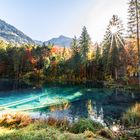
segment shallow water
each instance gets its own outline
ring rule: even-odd
[[[6,87],[8,85],[3,83],[3,86],[1,86],[0,93],[0,106],[1,114],[3,113],[1,112],[18,111],[25,111],[31,114],[32,117],[39,118],[53,117],[61,119],[66,118],[71,121],[74,121],[82,117],[89,117],[94,120],[98,121],[102,123],[112,122],[119,119],[125,111],[136,104],[134,103],[140,103],[140,94],[132,91],[127,92],[116,90],[107,89],[101,88],[95,88],[92,84],[92,86],[84,85],[80,85],[58,84],[46,84],[38,88],[34,88],[29,86],[27,86],[28,88],[21,86],[21,88],[15,89],[10,88],[10,86]]]

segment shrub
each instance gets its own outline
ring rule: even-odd
[[[130,109],[123,115],[122,120],[124,124],[124,126],[129,127],[131,127],[140,126],[140,104],[136,104],[135,106]]]
[[[110,139],[112,139],[110,140],[114,139],[114,135],[110,130],[106,129],[101,129],[103,130],[100,130],[96,133],[99,135],[105,138]]]
[[[139,137],[140,139],[140,128],[132,131],[131,132],[131,136],[135,137]]]
[[[87,130],[95,132],[98,130],[103,128],[104,127],[100,124],[89,119],[82,119],[78,120],[78,122],[74,123],[70,129],[70,131],[77,134],[78,133],[82,133]]]
[[[106,74],[105,79],[108,83],[109,84],[114,84],[114,80],[111,75],[107,75]]]
[[[119,137],[119,140],[134,140],[129,138],[127,135],[123,135]],[[135,140],[135,139],[134,139]]]
[[[95,138],[96,136],[94,133],[88,130],[87,129],[84,133],[85,137],[89,139],[89,138],[92,139],[90,138]]]
[[[5,114],[1,116],[0,121],[0,126],[3,126],[13,128],[17,128],[24,127],[28,125],[32,122],[32,120],[28,115],[24,113],[25,114],[21,113],[7,113],[9,114]]]
[[[45,79],[45,75],[44,75],[42,70],[38,71],[36,69],[36,71],[25,73],[27,74],[22,75],[22,77],[21,78],[26,81],[27,80],[36,81],[40,79],[43,79],[41,80]]]
[[[47,124],[51,126],[54,126],[61,129],[62,130],[67,130],[69,127],[69,121],[67,119],[57,120],[59,119],[49,118],[47,120]]]
[[[134,136],[139,137],[140,137],[140,128],[136,130],[135,130],[133,134]]]

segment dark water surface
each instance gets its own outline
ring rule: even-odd
[[[127,92],[123,91],[107,89],[103,88],[98,88],[92,84],[84,84],[80,85],[70,84],[48,84],[48,83],[41,85],[35,86],[29,85],[22,83],[16,83],[16,87],[14,81],[2,80],[0,82],[0,113],[12,111],[12,110],[17,111],[25,111],[30,113],[34,117],[40,118],[49,117],[53,117],[61,119],[66,118],[70,120],[70,121],[74,121],[82,117],[89,117],[94,120],[96,120],[102,123],[107,122],[112,122],[119,119],[126,111],[137,103],[140,103],[140,93],[131,91]]]

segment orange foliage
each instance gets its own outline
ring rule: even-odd
[[[55,46],[51,49],[51,53],[57,53],[59,48]]]
[[[15,128],[24,127],[28,125],[32,122],[32,120],[28,115],[24,113],[25,114],[21,113],[6,113],[8,114],[3,114],[0,118],[0,126],[4,126],[12,128]]]
[[[26,53],[27,55],[26,59],[29,59],[30,63],[34,65],[34,63],[35,65],[37,61],[32,55],[32,51],[31,53],[32,49],[33,48],[26,48]]]
[[[30,48],[26,48],[26,52],[28,53],[31,52],[32,49]]]
[[[30,60],[31,64],[34,64],[32,65],[36,64],[37,60],[35,58],[31,57]]]
[[[139,83],[138,82],[138,50],[136,42],[136,39],[127,39],[125,43],[125,51],[127,55],[126,70],[127,74],[129,78],[128,83],[135,84]],[[121,55],[124,56],[124,55],[125,54]]]

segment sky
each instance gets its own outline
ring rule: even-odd
[[[86,26],[89,34],[93,42],[101,42],[105,33],[106,28],[113,14],[117,14],[120,17],[126,27],[127,19],[128,0],[0,0],[0,19],[1,19],[14,26],[29,36],[33,39],[38,40],[45,41],[57,36],[64,35],[70,37],[74,37],[75,35],[78,37],[80,36],[83,26]]]

